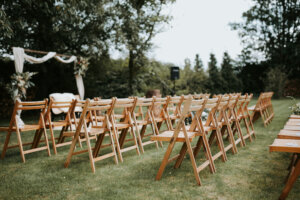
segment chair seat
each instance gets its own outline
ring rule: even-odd
[[[300,119],[300,115],[292,115],[291,114],[290,119]]]
[[[293,126],[300,126],[300,121],[287,121],[286,125]]]
[[[114,114],[114,117],[117,119],[121,119],[125,117],[125,115],[121,114]]]
[[[165,131],[160,134],[158,135],[151,136],[151,140],[154,141],[170,141],[172,139],[174,132],[175,131]],[[185,137],[183,131],[180,131],[178,136],[176,140],[178,142],[185,142]],[[189,140],[191,141],[197,136],[197,132],[187,132]]]
[[[41,126],[37,124],[36,126],[36,124],[32,125],[26,124],[22,127],[18,129],[21,131],[26,131],[37,130],[43,127],[41,127]],[[9,129],[9,127],[0,127],[0,131],[8,131]],[[14,127],[16,126],[12,127],[12,131],[16,132],[14,131],[16,131],[16,127]]]
[[[160,117],[155,117],[154,120],[156,122],[160,122],[165,121],[165,119]]]
[[[136,120],[136,123],[139,125],[147,125],[148,123],[148,121],[146,120]],[[150,125],[150,122],[149,123]]]
[[[51,123],[52,125],[52,127],[60,127],[68,125],[68,122],[64,121],[56,121]],[[49,124],[46,124],[46,127],[49,128]]]
[[[284,129],[287,130],[300,131],[300,126],[294,126],[286,125],[285,124]]]
[[[108,129],[102,128],[92,127],[91,129],[90,127],[88,131],[89,135],[95,135],[102,134],[107,131],[110,131]]]
[[[126,123],[119,123],[121,122],[117,123],[116,122],[115,127],[118,129],[123,129],[131,127],[133,125]]]
[[[248,107],[248,110],[253,111],[255,109],[255,105]]]
[[[170,115],[169,116],[171,120],[178,119],[180,116],[172,114]]]
[[[284,139],[293,139],[300,140],[300,131],[287,130],[283,129],[284,130],[281,130],[279,134],[278,133],[277,138]]]

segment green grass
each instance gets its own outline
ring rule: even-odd
[[[247,144],[245,148],[238,147],[238,154],[233,155],[228,151],[228,161],[224,163],[219,159],[215,161],[217,173],[211,174],[207,168],[199,174],[203,185],[197,187],[188,156],[184,161],[181,168],[174,170],[172,164],[168,165],[160,181],[155,181],[155,177],[168,144],[157,150],[154,145],[146,146],[144,155],[138,156],[134,150],[123,154],[124,162],[115,165],[113,159],[108,159],[96,163],[96,174],[92,173],[87,154],[74,156],[68,169],[63,167],[69,147],[58,148],[58,155],[47,156],[46,151],[26,155],[26,163],[22,163],[18,149],[9,149],[5,159],[0,161],[0,199],[128,199],[278,199],[283,187],[291,154],[287,153],[269,153],[268,148],[291,114],[288,108],[291,104],[291,100],[273,100],[275,112],[275,117],[269,126],[265,129],[260,119],[254,124],[257,137],[255,141],[251,143],[247,140]],[[289,195],[288,199],[300,199],[300,182],[298,179]],[[0,133],[0,149],[2,149],[6,133]],[[24,138],[29,142],[32,134],[24,134]],[[15,133],[11,140],[16,142]],[[1,122],[2,125],[9,122]],[[176,149],[180,148],[177,144]]]

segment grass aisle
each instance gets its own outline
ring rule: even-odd
[[[265,129],[260,119],[254,124],[257,138],[252,144],[247,139],[247,145],[244,149],[238,146],[238,154],[233,155],[228,150],[228,160],[225,164],[219,159],[215,161],[217,172],[213,176],[207,168],[199,174],[203,185],[198,188],[193,174],[189,159],[185,159],[180,169],[174,170],[171,164],[167,167],[161,181],[155,181],[154,179],[166,149],[167,144],[161,149],[157,150],[154,145],[146,146],[144,155],[139,156],[133,151],[123,154],[124,162],[115,165],[113,159],[109,159],[96,163],[96,173],[92,174],[87,153],[73,158],[68,169],[62,167],[68,152],[68,147],[58,148],[58,155],[47,156],[46,152],[40,152],[27,155],[25,165],[21,161],[18,149],[9,149],[6,158],[0,161],[0,199],[127,199],[278,199],[283,188],[288,166],[290,159],[290,153],[269,153],[268,148],[280,130],[284,125],[291,111],[287,108],[291,105],[291,100],[274,100],[275,117],[269,126]],[[300,199],[300,182],[298,179],[289,195],[289,199]],[[5,134],[0,133],[0,149],[2,150]],[[16,141],[15,133],[11,140]]]

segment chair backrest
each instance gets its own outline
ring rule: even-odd
[[[153,98],[136,98],[136,108],[134,112],[133,111],[134,118],[138,118],[139,117],[144,121],[149,121],[150,124],[150,117],[152,117],[148,115],[150,114],[153,104]]]
[[[233,112],[235,111],[239,100],[240,94],[236,93],[235,94],[231,94],[230,97],[230,99],[228,103],[228,110],[229,108],[228,117],[229,119],[233,117],[234,113]]]
[[[247,106],[247,108],[253,96],[252,92],[251,94],[246,94],[246,98],[244,106]]]
[[[85,113],[82,112],[83,117],[85,117],[85,122],[88,123],[88,119],[89,120],[92,118],[94,128],[95,127],[107,127],[109,124],[109,119],[112,112],[115,100],[113,99],[103,99],[96,101],[92,101],[88,99],[85,106],[86,110]],[[98,113],[96,112],[100,111],[101,115],[92,115],[92,113]]]
[[[162,98],[154,97],[153,98],[153,103],[152,110],[151,110],[154,116],[154,117],[158,117],[165,118],[166,116],[166,112],[168,104],[167,97]]]
[[[202,121],[202,114],[205,108],[205,105],[207,101],[206,97],[205,99],[196,100],[192,100],[191,103],[189,110],[189,112],[193,112],[195,113],[193,117],[189,131],[196,131],[197,127],[201,132],[204,132],[204,129]]]
[[[205,126],[210,126],[212,123],[214,116],[215,118],[215,113],[219,104],[219,98],[215,97],[216,98],[211,98],[207,99],[205,104],[204,109],[205,109],[209,110],[208,117],[205,123]]]
[[[137,101],[137,98],[114,98],[114,105],[112,115],[114,120],[118,119],[116,118],[120,119],[121,122],[128,122],[128,120],[130,120],[133,113],[135,109]],[[119,111],[120,109],[122,110],[122,114],[118,114],[118,116],[116,115],[116,111]]]
[[[247,95],[246,94],[244,95],[239,96],[239,98],[235,109],[236,109],[237,116],[241,116],[239,115],[243,114],[243,108],[245,105],[245,103],[247,99]]]
[[[44,120],[44,117],[46,113],[46,109],[48,104],[48,99],[46,99],[42,101],[24,101],[16,100],[14,108],[12,114],[11,120],[9,126],[13,128],[14,122],[17,124],[17,113],[20,111],[40,110],[41,110],[39,118],[39,124],[41,124],[41,121]]]
[[[168,96],[167,98],[167,102],[166,113],[169,115],[173,114],[174,116],[179,117],[180,117],[181,111],[181,107],[184,100],[184,97],[182,96],[172,96],[174,97]]]
[[[50,123],[52,122],[51,114],[51,110],[54,109],[58,109],[63,110],[66,115],[65,120],[70,120],[71,118],[71,112],[74,106],[74,102],[77,101],[74,99],[70,101],[55,101],[54,98],[51,97],[49,103],[46,114],[46,116],[45,120]]]

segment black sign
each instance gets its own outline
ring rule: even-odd
[[[171,74],[171,80],[178,80],[180,77],[180,71],[179,67],[175,66],[173,66],[169,69],[172,69],[170,70]]]

